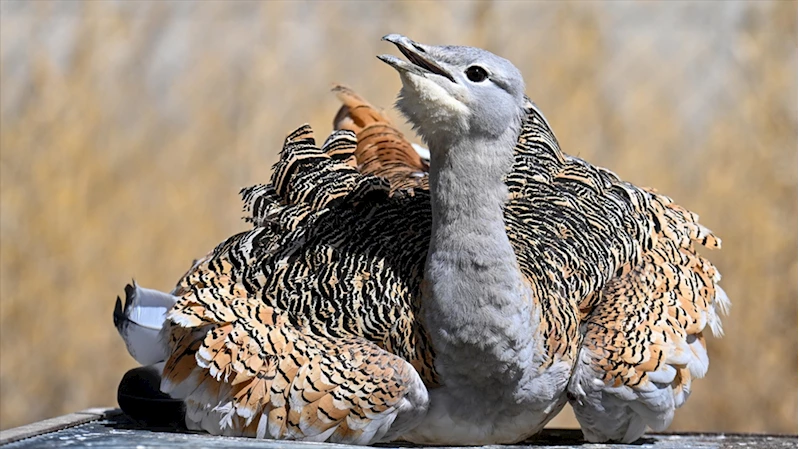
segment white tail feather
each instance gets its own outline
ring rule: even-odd
[[[139,287],[134,281],[132,285],[127,285],[125,289],[126,296],[124,308],[118,296],[114,312],[114,323],[120,335],[125,342],[129,353],[140,365],[149,365],[164,361],[167,356],[166,346],[160,335],[167,313],[175,304],[177,297],[160,291]]]
[[[410,143],[412,147],[421,158],[426,161],[429,162],[431,157],[430,152],[428,149],[420,145],[414,143]]]

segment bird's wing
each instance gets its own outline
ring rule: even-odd
[[[350,165],[358,141],[351,131],[337,131],[330,135],[321,149],[317,147],[310,126],[303,125],[287,137],[279,160],[275,165],[270,184],[262,184],[242,189],[241,193],[244,203],[245,219],[258,227],[264,227],[283,232],[311,229],[313,223],[318,217],[326,215],[339,205],[349,207],[358,202],[379,202],[389,197],[389,186],[387,181],[379,177],[363,175]]]
[[[695,243],[718,248],[720,241],[697,221],[697,217],[654,192],[622,181],[613,173],[563,153],[545,119],[530,102],[517,148],[515,166],[507,178],[510,198],[505,213],[508,235],[517,253],[520,269],[530,281],[542,311],[543,352],[551,361],[564,360],[575,365],[568,392],[573,407],[588,439],[634,441],[648,426],[660,430],[670,423],[674,410],[683,403],[689,391],[691,378],[704,376],[707,366],[703,332],[707,324],[716,335],[722,331],[719,316],[727,307],[727,298],[717,284],[719,277],[714,267],[695,252]]]
[[[187,423],[217,434],[266,436],[274,438],[337,441],[366,444],[398,435],[417,423],[427,404],[427,390],[417,371],[430,382],[433,358],[420,325],[416,322],[418,286],[413,274],[424,259],[424,248],[403,253],[399,247],[385,252],[384,240],[400,241],[382,220],[411,222],[424,208],[417,197],[390,197],[386,180],[362,174],[347,164],[346,153],[355,151],[355,135],[345,130],[333,134],[321,148],[317,148],[307,125],[288,137],[270,184],[244,189],[245,211],[254,228],[227,239],[186,274],[173,293],[181,298],[168,316],[170,358],[165,366],[163,389],[187,401]],[[403,270],[409,275],[400,277],[394,270]],[[414,237],[401,243],[418,244]]]
[[[427,385],[437,385],[437,376],[433,368],[433,354],[426,331],[417,318],[420,308],[421,284],[431,225],[429,191],[420,188],[414,195],[392,194],[386,178],[361,173],[347,164],[348,154],[355,153],[357,142],[352,131],[336,131],[317,149],[308,127],[304,126],[288,137],[270,184],[243,189],[246,218],[255,225],[253,229],[220,245],[218,250],[235,253],[243,277],[258,288],[260,297],[275,308],[289,311],[292,318],[306,320],[315,332],[334,336],[349,334],[361,336],[412,363]]]
[[[587,438],[594,440],[637,440],[648,425],[659,430],[669,424],[674,410],[686,399],[692,377],[702,377],[708,367],[702,331],[708,324],[715,335],[721,332],[719,314],[727,309],[727,297],[717,285],[719,277],[714,267],[695,252],[695,243],[717,248],[721,242],[699,223],[696,216],[654,192],[622,181],[613,173],[561,152],[548,123],[530,102],[519,141],[514,168],[507,178],[510,198],[506,207],[507,233],[516,250],[521,271],[527,276],[541,303],[544,351],[551,360],[567,360],[575,365],[569,387],[570,400]]]
[[[428,189],[428,181],[429,161],[424,160],[416,149],[396,128],[387,115],[377,109],[348,87],[338,85],[333,88],[342,105],[334,120],[334,128],[338,130],[350,130],[357,135],[357,147],[355,154],[357,166],[362,173],[383,177],[389,181],[392,191],[402,190],[412,192],[416,189]]]
[[[186,401],[186,421],[188,426],[215,434],[239,435],[263,438],[289,439],[367,444],[399,435],[417,423],[426,408],[427,390],[413,367],[402,359],[357,336],[332,338],[292,324],[285,313],[252,298],[246,288],[222,273],[208,271],[193,278],[198,280],[170,313],[168,330],[170,357],[165,364],[162,391]]]
[[[571,402],[588,440],[596,441],[614,440],[631,442],[639,438],[647,426],[658,431],[663,430],[671,423],[675,409],[682,405],[690,395],[692,379],[704,377],[709,363],[705,340],[705,332],[708,327],[714,336],[722,335],[720,315],[726,314],[729,304],[726,294],[718,284],[720,276],[715,267],[695,250],[696,245],[720,249],[720,240],[697,221],[697,216],[676,205],[667,197],[650,192],[648,215],[654,226],[652,248],[644,252],[643,261],[623,267],[622,274],[612,279],[599,294],[583,303],[580,308],[588,313],[583,322],[585,335],[575,370],[570,383]]]
[[[563,154],[547,122],[534,105],[529,102],[516,148],[514,167],[505,179],[510,194],[505,209],[506,232],[517,256],[520,271],[528,280],[542,313],[543,353],[554,363],[561,358],[570,364],[580,345],[580,311],[578,307],[583,299],[602,289],[607,282],[615,276],[618,268],[640,259],[649,231],[649,224],[638,211],[644,207],[645,195],[641,190],[620,181],[610,172],[593,166],[585,161]]]

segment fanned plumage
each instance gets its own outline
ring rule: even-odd
[[[169,314],[170,357],[165,366],[162,390],[187,401],[187,424],[214,433],[290,439],[366,443],[395,436],[416,423],[426,408],[427,392],[417,372],[408,362],[369,341],[365,336],[422,367],[429,362],[430,354],[414,354],[419,327],[398,314],[414,316],[409,303],[404,311],[400,304],[360,304],[373,313],[384,307],[386,314],[369,323],[358,305],[340,302],[352,290],[375,291],[366,287],[370,273],[343,273],[337,283],[332,283],[336,249],[329,239],[316,240],[318,245],[304,245],[322,226],[337,202],[347,207],[363,202],[382,202],[386,197],[388,186],[378,178],[364,176],[315,147],[308,126],[290,135],[273,177],[273,186],[245,189],[244,194],[253,222],[264,225],[226,240],[184,277],[175,292],[182,298]],[[356,144],[351,133],[341,132],[331,136],[324,149]],[[340,289],[338,296],[328,293]]]
[[[255,417],[275,404],[289,403],[287,388],[299,371],[323,377],[321,358],[341,355],[341,348],[350,345],[368,364],[391,367],[395,402],[409,376],[399,361],[408,360],[430,389],[437,385],[432,352],[418,316],[421,278],[429,230],[429,199],[426,189],[416,188],[416,195],[393,195],[386,179],[361,173],[343,159],[329,155],[353,153],[357,143],[350,131],[335,132],[320,150],[315,147],[307,125],[289,136],[270,184],[244,189],[245,209],[256,228],[229,238],[184,278],[175,292],[183,298],[168,317],[174,323],[165,380],[169,386],[182,383],[193,374],[192,384],[204,385],[187,398],[196,415],[215,407],[224,424],[218,432],[292,438],[327,435],[323,424],[312,432],[277,412],[268,412],[266,430],[258,435]],[[603,395],[626,398],[625,408],[659,407],[645,402],[653,376],[676,398],[661,413],[670,413],[684,401],[692,377],[702,377],[707,364],[702,331],[707,323],[718,325],[718,312],[726,303],[714,268],[693,250],[694,239],[715,248],[719,241],[690,214],[658,194],[620,181],[613,173],[561,153],[542,115],[529,103],[512,173],[506,179],[511,194],[505,210],[508,233],[523,273],[533,287],[544,316],[545,354],[548,361],[572,360],[582,351],[570,389],[577,414],[588,429],[594,413],[606,417],[590,401]],[[277,375],[281,359],[279,353],[289,350],[301,360]],[[652,350],[663,354],[663,363],[675,365],[674,372],[653,362]],[[259,372],[273,381],[259,386]],[[345,438],[343,429],[331,439]],[[620,385],[633,392],[625,397]]]
[[[579,354],[569,389],[571,402],[589,441],[621,440],[629,442],[638,438],[647,425],[660,431],[670,423],[674,410],[687,399],[693,377],[704,377],[708,363],[702,330],[709,324],[715,336],[721,334],[720,314],[727,311],[728,299],[717,283],[721,277],[708,261],[696,253],[694,243],[716,250],[722,242],[697,221],[697,217],[651,189],[642,189],[623,182],[611,172],[561,152],[542,115],[532,113],[529,151],[517,151],[516,167],[508,178],[512,198],[507,205],[508,234],[513,242],[523,271],[533,278],[532,284],[551,292],[565,291],[571,294],[555,296],[545,308],[552,310],[549,345],[556,345],[551,353]],[[584,329],[582,347],[576,328],[578,324]],[[615,434],[595,428],[598,420],[602,429],[615,428]]]
[[[720,248],[720,241],[706,228],[697,222],[697,216],[677,206],[668,198],[650,191],[648,213],[652,227],[652,249],[644,253],[642,262],[624,267],[624,274],[613,279],[592,299],[584,302],[581,308],[586,311],[584,343],[571,381],[572,405],[589,441],[619,440],[632,442],[648,426],[655,430],[664,430],[672,420],[674,410],[682,405],[690,394],[692,378],[703,378],[709,365],[703,332],[708,325],[715,336],[722,335],[720,315],[728,313],[729,301],[723,289],[717,283],[721,277],[711,263],[696,253],[695,244],[713,249]]]
[[[161,390],[185,400],[187,426],[217,434],[368,444],[400,437],[427,443],[462,443],[461,429],[471,432],[468,442],[514,442],[536,433],[569,399],[589,441],[634,441],[649,427],[664,429],[689,395],[692,381],[706,373],[705,328],[721,335],[720,315],[729,307],[715,268],[695,250],[697,245],[720,248],[720,240],[698,222],[698,217],[656,192],[621,181],[614,173],[563,153],[543,115],[526,97],[511,169],[501,181],[508,194],[498,219],[525,293],[521,298],[530,309],[531,349],[514,352],[498,336],[471,343],[478,348],[496,343],[505,353],[534,359],[494,367],[490,350],[481,358],[459,361],[467,376],[497,375],[526,386],[510,403],[502,396],[487,405],[479,394],[491,400],[492,392],[458,393],[449,352],[434,352],[434,338],[449,338],[420,318],[431,297],[424,269],[434,227],[427,165],[386,116],[348,88],[335,88],[344,105],[335,118],[336,130],[319,149],[307,124],[288,136],[270,183],[243,189],[244,211],[253,228],[228,238],[190,268],[172,293],[178,301],[165,317],[166,354]],[[420,46],[400,36],[388,36],[419,69],[385,58],[399,70],[424,70],[446,80],[447,70],[425,59],[435,51],[461,51],[456,47]],[[499,313],[487,302],[462,315]],[[448,403],[445,395],[467,394],[468,404]],[[465,260],[480,272],[482,260]],[[476,429],[470,417],[486,415]],[[127,306],[115,319],[132,314]]]

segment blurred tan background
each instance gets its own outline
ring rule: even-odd
[[[724,275],[723,284],[734,304],[722,340],[710,339],[711,366],[707,378],[696,382],[692,398],[677,415],[671,430],[797,432],[797,3],[789,1],[731,2],[344,3],[202,2],[29,2],[0,2],[0,127],[0,429],[93,406],[114,405],[116,383],[133,364],[111,322],[113,300],[133,276],[144,286],[168,291],[191,261],[234,232],[244,229],[237,192],[241,187],[267,180],[285,134],[309,121],[323,138],[339,105],[328,90],[332,82],[345,82],[379,105],[390,107],[399,87],[398,76],[374,56],[396,50],[379,37],[395,31],[423,42],[481,46],[512,60],[526,76],[528,93],[545,112],[565,151],[611,169],[632,182],[655,187],[701,215],[702,221],[724,239],[724,250],[710,256]],[[552,425],[575,426],[571,412],[565,409]]]

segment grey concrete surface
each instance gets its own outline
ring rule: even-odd
[[[170,448],[251,448],[274,449],[282,448],[295,449],[332,449],[350,447],[345,445],[321,443],[309,443],[209,436],[205,434],[180,432],[172,429],[145,429],[132,422],[117,409],[89,409],[83,411],[0,432],[0,446],[6,449],[51,448],[98,448],[121,449]],[[797,448],[797,435],[733,434],[699,434],[695,433],[667,434],[649,434],[634,444],[594,444],[583,442],[580,430],[568,429],[545,429],[540,435],[522,444],[505,446],[509,449],[521,448],[598,449],[638,448],[675,449],[716,449],[749,448],[780,449]],[[407,448],[416,446],[404,443],[379,444],[383,448]],[[484,446],[484,448],[494,448],[500,446]]]

